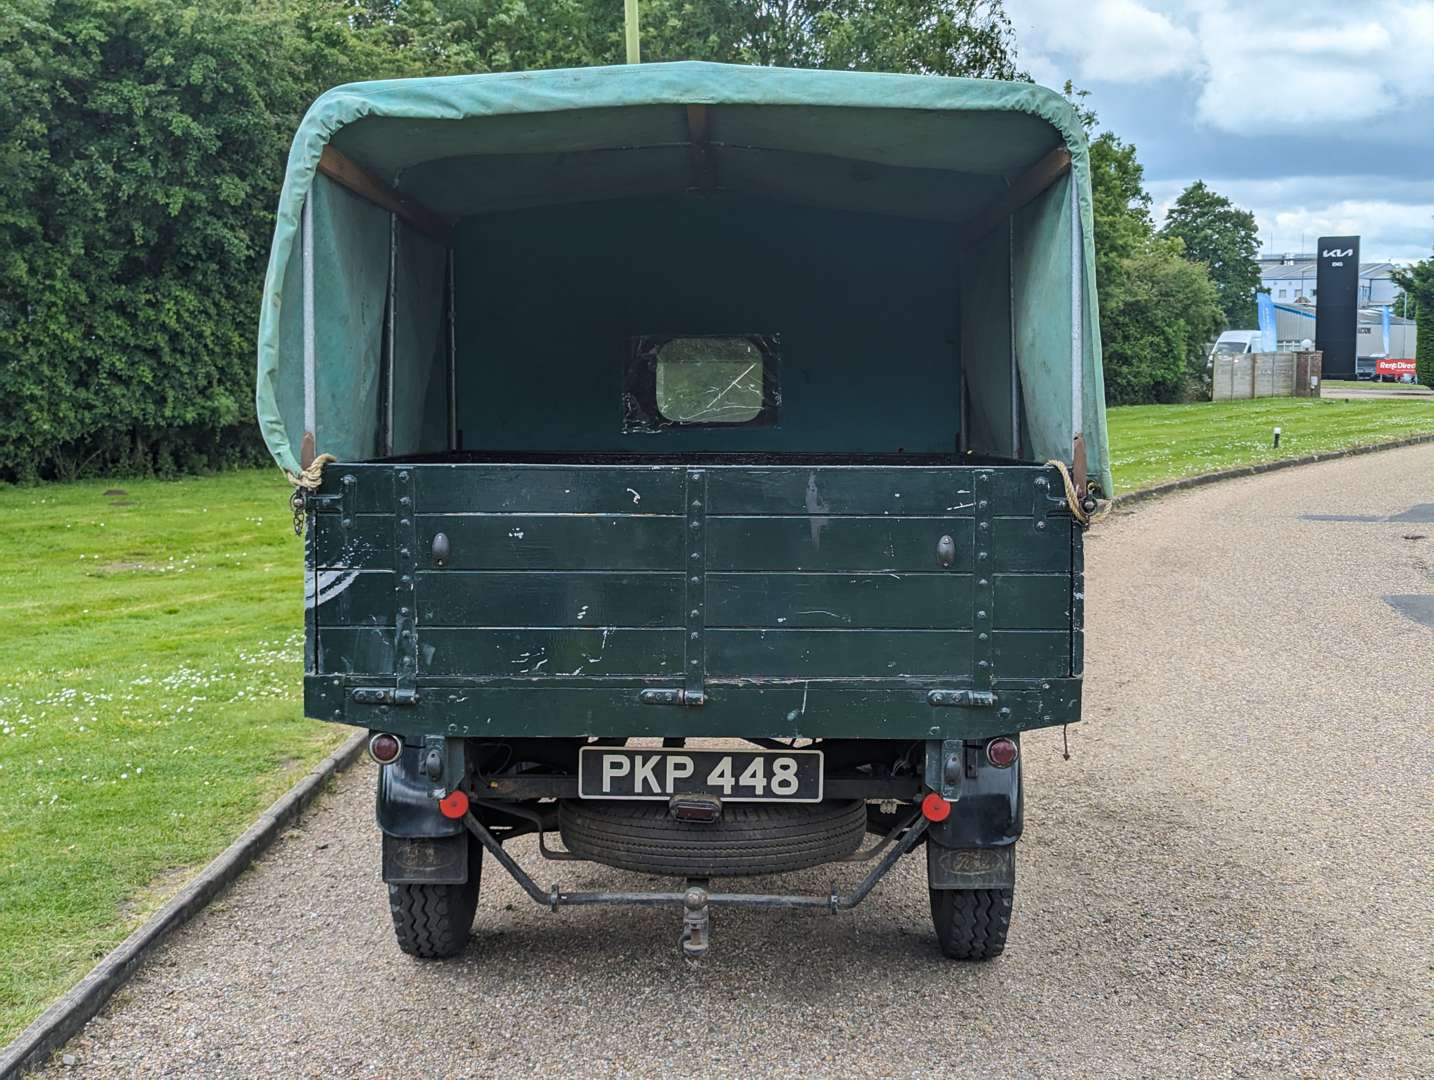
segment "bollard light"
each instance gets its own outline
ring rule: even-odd
[[[1273,428],[1273,448],[1278,449],[1280,444],[1281,434],[1281,429],[1278,425]]]

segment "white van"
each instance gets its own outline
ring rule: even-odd
[[[1216,356],[1233,354],[1240,355],[1258,351],[1262,340],[1262,332],[1258,330],[1228,330],[1221,333],[1211,349],[1207,360],[1212,365]]]

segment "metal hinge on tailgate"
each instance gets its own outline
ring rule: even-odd
[[[354,687],[351,693],[351,699],[355,704],[412,706],[419,704],[420,696],[416,690],[372,686]]]
[[[933,690],[928,693],[927,700],[930,706],[941,707],[994,708],[998,701],[995,692],[961,689],[959,690]]]
[[[639,703],[649,705],[671,705],[697,707],[703,704],[705,700],[705,695],[699,691],[695,693],[682,689],[664,689],[648,688],[640,691],[638,697]]]

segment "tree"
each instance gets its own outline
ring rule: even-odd
[[[1171,207],[1161,231],[1164,236],[1178,238],[1183,242],[1185,258],[1206,264],[1219,293],[1221,307],[1228,325],[1237,328],[1253,328],[1256,324],[1255,295],[1260,285],[1259,267],[1256,260],[1259,250],[1258,230],[1253,213],[1241,209],[1198,179],[1186,188]]]
[[[1143,170],[1134,147],[1107,130],[1093,135],[1099,118],[1085,101],[1088,94],[1067,83],[1065,89],[1089,134],[1097,286],[1107,402],[1114,404],[1173,402],[1188,399],[1200,385],[1205,363],[1205,343],[1219,331],[1223,318],[1214,284],[1205,268],[1184,259],[1181,241],[1156,235],[1150,211],[1152,201],[1143,184]]]
[[[1413,301],[1413,315],[1417,322],[1416,339],[1416,380],[1426,386],[1434,389],[1434,255],[1405,269],[1395,271],[1392,276],[1396,283],[1404,290],[1404,294]]]
[[[641,9],[644,60],[698,59],[765,65],[889,71],[1010,79],[1019,77],[1012,30],[1000,0],[698,0],[645,0]]]
[[[1101,330],[1106,359],[1106,399],[1113,404],[1180,402],[1194,397],[1200,388],[1206,361],[1206,343],[1219,332],[1223,319],[1216,287],[1201,264],[1184,259],[1179,240],[1152,235],[1122,265],[1118,286],[1101,293]]]

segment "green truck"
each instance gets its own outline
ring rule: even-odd
[[[696,957],[708,948],[711,908],[740,906],[842,911],[860,902],[902,856],[924,850],[936,940],[946,956],[979,961],[1000,954],[1007,938],[1022,817],[1020,732],[1079,719],[1082,669],[1082,533],[1109,480],[1099,348],[1088,158],[1078,117],[1058,94],[1024,83],[681,63],[352,84],[324,94],[301,123],[288,164],[262,306],[256,406],[269,448],[295,485],[295,527],[306,535],[305,714],[370,731],[384,872],[400,948],[421,958],[457,955],[468,942],[485,861],[498,863],[537,903],[669,906],[681,916],[681,948]],[[631,892],[566,891],[536,868],[541,860],[590,860],[633,872]],[[844,861],[850,885],[812,891],[777,875]]]

